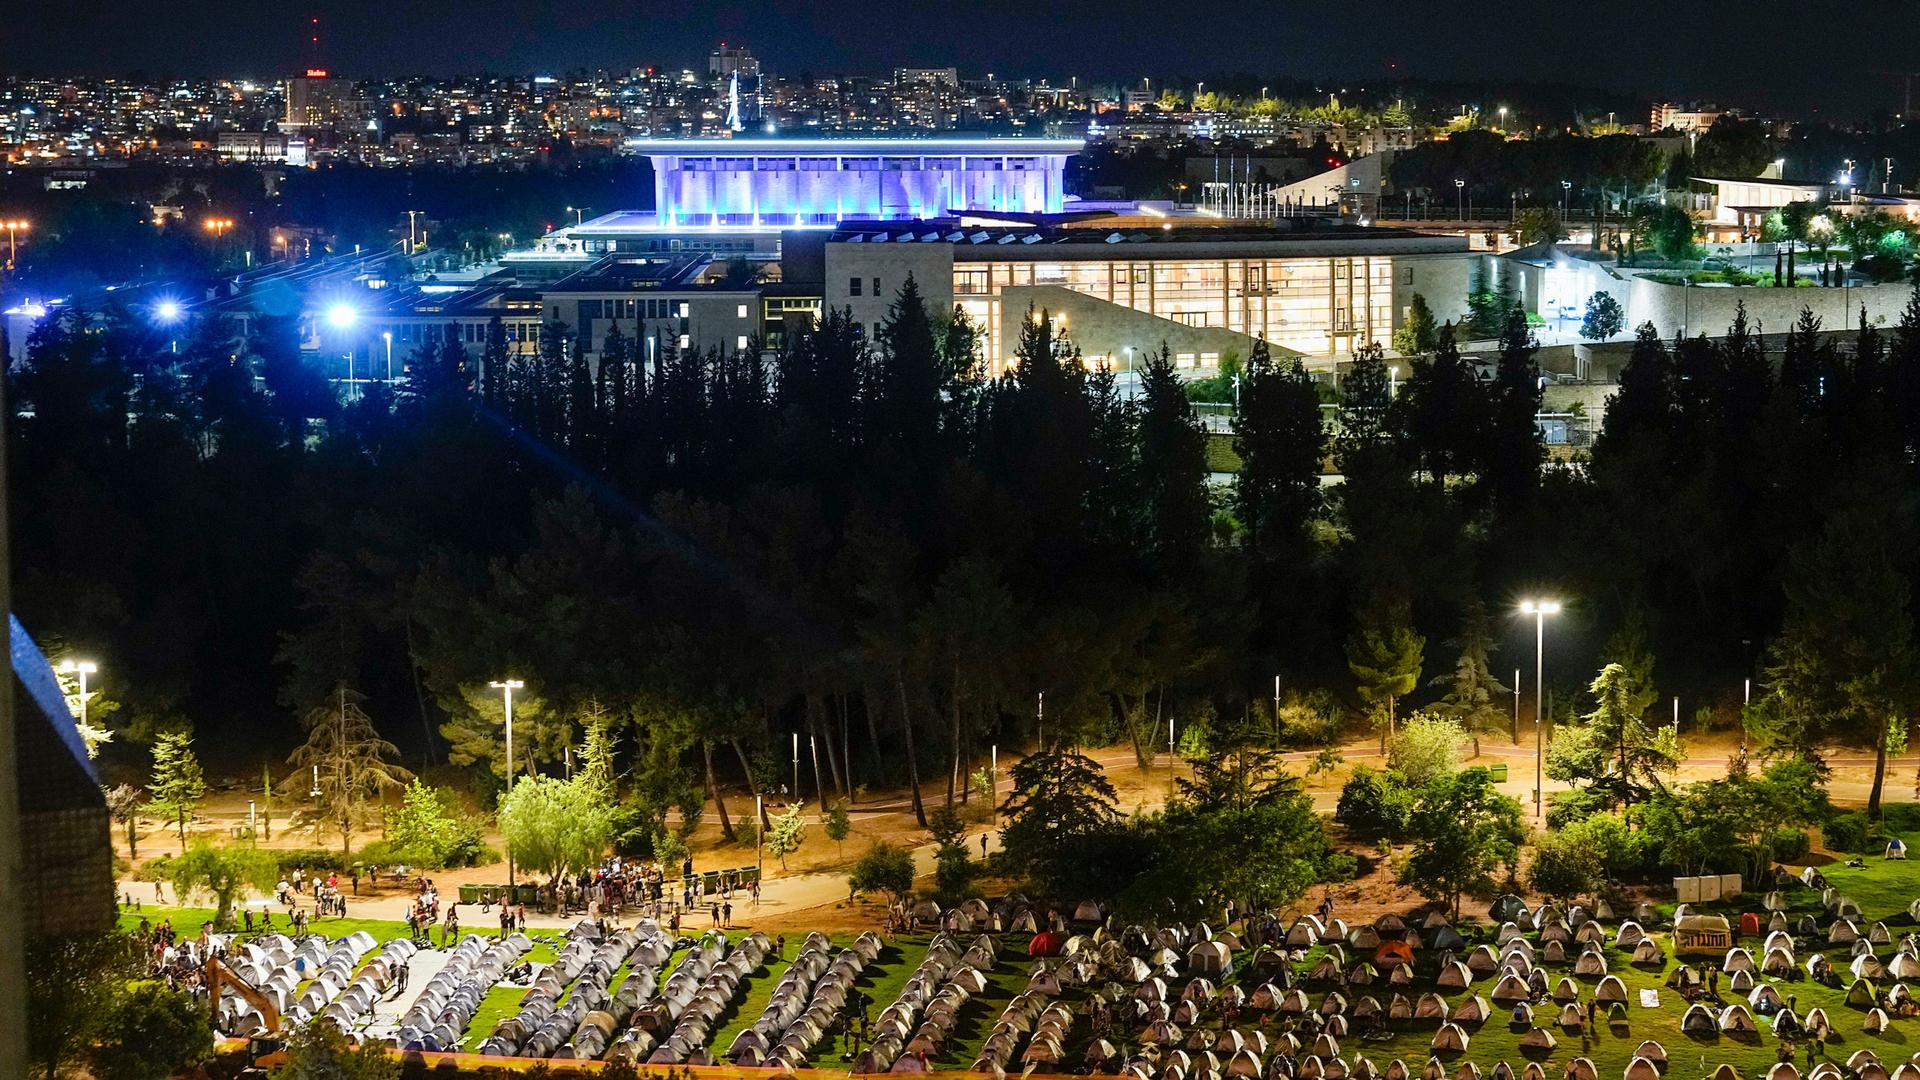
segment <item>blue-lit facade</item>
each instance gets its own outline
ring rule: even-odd
[[[1084,145],[1077,139],[828,139],[642,140],[633,147],[650,158],[655,172],[655,223],[657,228],[765,228],[830,227],[842,220],[906,220],[946,216],[951,212],[1058,213],[1064,208],[1064,163]]]

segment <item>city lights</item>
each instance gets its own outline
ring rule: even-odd
[[[327,320],[330,325],[338,329],[345,329],[355,325],[359,314],[351,305],[344,303],[336,303],[327,310]]]
[[[179,320],[183,314],[183,308],[179,302],[171,299],[161,301],[154,307],[154,313],[156,320],[164,324],[170,324]]]

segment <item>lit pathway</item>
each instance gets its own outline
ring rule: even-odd
[[[398,1026],[400,1019],[417,999],[427,984],[450,960],[450,952],[425,948],[411,957],[407,988],[397,995],[385,997],[375,1002],[370,1018],[364,1031],[375,1037],[384,1038]]]

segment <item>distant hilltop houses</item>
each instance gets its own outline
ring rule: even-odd
[[[1396,101],[1369,112],[1333,93],[1288,102],[1262,88],[1236,97],[1198,84],[1170,87],[1150,78],[1119,84],[967,73],[956,67],[901,67],[885,73],[801,76],[771,72],[746,44],[718,43],[701,68],[635,67],[629,70],[553,75],[382,78],[317,64],[276,76],[157,81],[16,77],[0,82],[0,157],[14,165],[54,167],[137,159],[179,163],[239,162],[299,166],[337,160],[379,165],[537,162],[558,152],[618,154],[632,139],[807,135],[903,136],[958,132],[1037,134],[1119,140],[1245,140],[1298,147],[1331,145],[1352,156],[1411,147],[1445,124],[1438,116],[1422,119]]]

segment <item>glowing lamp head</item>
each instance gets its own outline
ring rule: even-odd
[[[56,669],[62,674],[95,674],[98,669],[96,664],[91,661],[64,660]]]
[[[349,305],[342,303],[333,305],[327,312],[327,319],[330,325],[336,328],[344,329],[352,326],[357,321],[357,311]]]
[[[1558,600],[1530,600],[1521,601],[1520,612],[1527,614],[1548,615],[1560,613],[1562,605]]]
[[[183,314],[183,310],[179,302],[172,300],[165,300],[156,305],[155,312],[156,318],[162,323],[170,324],[179,320]]]

